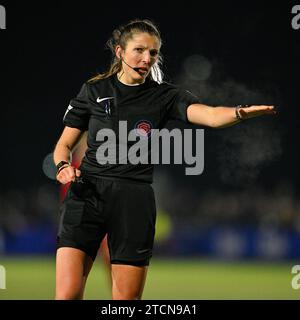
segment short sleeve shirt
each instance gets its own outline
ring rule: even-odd
[[[149,79],[139,85],[126,85],[119,81],[116,75],[104,79],[84,83],[76,97],[71,100],[63,119],[65,126],[77,128],[83,131],[88,131],[87,143],[88,147],[80,168],[84,174],[99,177],[104,176],[130,179],[152,183],[153,163],[131,163],[126,154],[127,162],[124,158],[124,147],[128,152],[135,142],[128,139],[130,133],[139,136],[136,141],[143,139],[151,140],[151,129],[163,129],[169,120],[180,120],[188,123],[187,108],[192,104],[199,103],[199,99],[190,92],[179,87],[168,83],[158,83]],[[108,132],[116,134],[112,139],[102,139]],[[150,141],[147,152],[151,153],[150,147]],[[108,156],[105,156],[104,149],[106,149]],[[116,159],[103,163],[108,159]]]

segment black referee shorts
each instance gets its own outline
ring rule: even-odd
[[[64,247],[71,247],[79,249],[85,252],[94,260],[102,240],[107,233],[111,263],[144,266],[148,265],[152,254],[155,230],[156,210],[154,194],[151,184],[139,182],[133,182],[129,180],[109,178],[88,178],[82,178],[82,182],[72,182],[61,208],[61,214],[57,240],[57,248]]]

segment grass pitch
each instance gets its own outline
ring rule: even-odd
[[[296,262],[275,263],[263,262],[230,262],[195,259],[168,259],[160,260],[156,258],[152,260],[148,273],[143,299],[194,299],[198,300],[205,299],[269,299],[300,299],[300,289],[296,290],[292,288],[291,283],[293,276],[291,269]],[[0,257],[0,265],[4,266],[6,271],[6,290],[0,290],[0,300],[10,300],[53,299],[55,282],[55,262],[54,257],[29,257]],[[85,299],[105,300],[110,298],[109,280],[101,260],[96,260],[87,283]]]

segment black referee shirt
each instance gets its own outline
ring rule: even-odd
[[[166,83],[159,84],[147,78],[143,84],[137,85],[125,85],[118,80],[117,75],[114,75],[105,79],[84,83],[77,97],[71,100],[63,120],[65,126],[77,128],[83,131],[88,131],[87,143],[88,147],[80,168],[83,174],[96,177],[104,176],[130,179],[152,183],[153,169],[153,164],[130,164],[132,163],[122,164],[118,163],[118,157],[116,164],[99,164],[96,155],[98,148],[105,142],[96,140],[98,131],[105,128],[114,130],[116,137],[116,151],[120,142],[119,135],[119,121],[127,121],[127,128],[128,132],[138,128],[142,128],[147,131],[153,129],[162,129],[169,119],[180,120],[187,122],[187,107],[194,103],[199,103],[199,99],[189,92],[174,85]],[[128,150],[134,142],[128,142]]]

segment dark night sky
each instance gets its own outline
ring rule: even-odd
[[[298,165],[300,161],[299,140],[300,43],[300,32],[292,29],[291,24],[293,4],[282,0],[278,3],[255,1],[205,1],[185,2],[181,5],[162,2],[123,2],[107,1],[87,2],[56,1],[35,3],[27,1],[22,3],[0,1],[7,11],[7,30],[0,30],[0,46],[1,112],[2,145],[1,156],[1,190],[14,187],[21,188],[42,183],[46,179],[41,169],[43,159],[52,149],[62,129],[62,118],[69,101],[78,91],[82,83],[98,71],[103,71],[109,63],[109,53],[104,50],[104,45],[114,27],[133,18],[150,18],[159,25],[164,42],[162,50],[165,63],[164,70],[169,80],[174,82],[182,72],[182,63],[188,55],[201,54],[214,63],[211,85],[215,88],[226,79],[242,84],[250,90],[259,91],[267,100],[260,102],[278,105],[279,115],[272,119],[253,119],[245,128],[265,125],[280,136],[281,153],[264,165],[253,182],[267,187],[280,180],[288,180],[297,188]],[[238,135],[240,130],[236,127],[217,131],[207,130],[206,137],[205,173],[200,177],[185,177],[182,168],[173,167],[174,173],[185,183],[197,182],[200,186],[222,182],[219,177],[217,154],[223,136]],[[205,103],[223,104],[217,99],[210,98]]]

